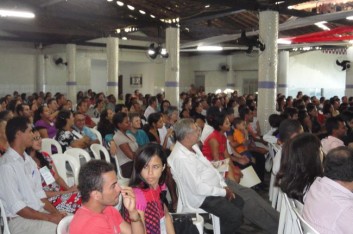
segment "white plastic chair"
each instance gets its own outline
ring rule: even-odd
[[[101,133],[96,129],[94,128],[90,128],[90,129],[97,137],[101,145],[103,145],[103,141]]]
[[[84,158],[85,162],[86,163],[90,161],[91,159],[91,158],[88,152],[80,148],[70,148],[65,151],[65,154],[67,154],[77,157],[79,160],[81,165],[85,163],[83,162],[82,162],[81,158]]]
[[[74,216],[75,215],[67,215],[69,216],[65,216],[59,223],[57,227],[57,234],[69,234],[69,226]]]
[[[278,187],[276,187],[274,186],[275,180],[275,176],[272,172],[271,175],[269,191],[269,199],[272,203],[272,207],[275,208],[276,206],[276,202],[275,204],[278,194]],[[267,160],[273,160],[273,159],[278,151],[279,150],[277,146],[275,144],[271,144],[270,142],[269,147],[269,157],[272,158]]]
[[[99,144],[92,144],[90,147],[91,151],[92,151],[95,158],[95,159],[100,160],[101,158],[101,151],[104,154],[105,160],[106,161],[110,163],[111,162],[110,159],[110,155],[106,148],[103,145]]]
[[[293,199],[295,207],[299,214],[302,214],[303,209],[304,205],[304,204],[299,201],[295,199]]]
[[[63,180],[69,185],[70,184],[69,181],[67,173],[68,172],[66,168],[66,162],[68,162],[72,169],[74,178],[75,184],[78,184],[78,176],[80,168],[80,164],[79,159],[74,156],[67,154],[55,154],[51,156],[58,173]]]
[[[126,178],[122,176],[121,172],[121,168],[120,168],[118,159],[117,155],[114,155],[113,158],[114,158],[116,162],[117,172],[118,181],[119,185],[128,185],[130,180],[129,178]]]
[[[0,198],[0,211],[1,215],[0,226],[0,233],[1,231],[2,226],[3,228],[3,234],[10,234],[9,228],[7,220],[7,216],[6,216],[4,207],[2,202]]]
[[[54,139],[48,138],[43,138],[42,141],[42,146],[41,150],[51,155],[53,154],[52,150],[52,146],[53,146],[57,149],[57,153],[61,154],[63,153],[62,148],[59,142]]]
[[[195,208],[189,205],[187,200],[187,196],[183,191],[182,184],[178,177],[172,170],[172,174],[175,181],[177,185],[178,197],[177,213],[189,212],[194,213],[207,213],[207,212],[200,208]],[[212,219],[213,229],[213,233],[215,234],[219,234],[221,233],[220,228],[220,222],[219,217],[216,216],[212,214],[210,214]]]
[[[287,209],[286,205],[283,203],[285,202],[281,202],[280,209],[280,215],[278,229],[278,234],[282,234],[284,233],[285,223],[286,223]],[[278,190],[278,194],[280,194],[277,196],[281,198],[282,201],[283,193],[279,188]]]
[[[283,199],[282,203],[286,206],[287,213],[286,211],[286,222],[284,228],[284,233],[287,234],[303,234],[298,218],[295,212],[296,209],[295,206],[293,199],[288,198],[287,194],[283,193]]]
[[[319,234],[319,232],[317,231],[305,220],[304,219],[300,213],[299,213],[297,209],[294,209],[294,213],[295,213],[299,221],[299,222],[301,229],[302,232],[300,233],[307,234]]]

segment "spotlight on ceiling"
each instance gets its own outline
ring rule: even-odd
[[[166,48],[163,48],[161,44],[159,44],[151,43],[147,51],[148,56],[152,59],[156,59],[159,55],[162,58],[168,58],[169,56],[168,52],[167,52]]]
[[[118,1],[116,2],[118,6],[124,6],[124,3],[122,1]]]

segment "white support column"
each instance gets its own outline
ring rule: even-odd
[[[67,98],[73,102],[74,103],[76,103],[76,95],[77,91],[76,88],[77,84],[76,79],[76,45],[74,44],[67,44],[66,46],[67,66],[68,78],[66,83],[67,87]]]
[[[179,28],[170,27],[166,29],[166,47],[168,54],[169,52],[169,57],[166,61],[165,66],[165,98],[171,102],[171,104],[178,107],[179,105],[179,69],[180,63],[179,65],[180,37],[180,33]]]
[[[116,38],[111,37],[107,38],[107,63],[108,75],[107,88],[108,86],[107,95],[112,94],[116,97],[118,97],[118,93],[119,75],[119,38]]]
[[[353,68],[346,70],[346,84],[345,95],[348,97],[353,96]],[[347,49],[347,54],[348,60],[352,62],[353,60],[353,48],[352,46]]]
[[[289,59],[289,51],[282,51],[279,53],[278,68],[278,76],[277,93],[280,93],[286,96],[288,95],[288,90],[287,81],[288,77]]]
[[[275,112],[276,90],[277,74],[278,52],[277,40],[278,38],[278,12],[272,11],[264,11],[260,12],[259,23],[259,37],[266,47],[264,51],[260,51],[259,60],[259,70],[258,75],[259,79],[258,84],[258,109],[257,113],[260,125],[262,132],[267,132],[270,128],[268,121],[268,116]]]
[[[227,88],[234,90],[236,85],[235,83],[233,67],[232,58],[233,56],[232,55],[228,55],[227,58],[227,65],[229,69],[229,71],[227,73]]]
[[[37,56],[37,74],[36,87],[36,91],[39,92],[41,91],[46,92],[46,65],[44,53],[43,55],[40,50]]]

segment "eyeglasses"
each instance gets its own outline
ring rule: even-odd
[[[38,137],[33,137],[34,142],[35,141],[38,141],[42,139],[40,136],[36,136]]]

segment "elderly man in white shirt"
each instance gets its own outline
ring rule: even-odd
[[[23,117],[16,117],[8,121],[6,128],[6,134],[10,147],[0,160],[0,199],[3,201],[6,215],[9,221],[9,229],[12,234],[17,233],[56,233],[56,229],[57,225],[66,214],[60,213],[47,199],[41,185],[41,176],[35,162],[25,152],[26,148],[32,146],[33,136],[31,126],[27,118]]]
[[[224,181],[223,177],[219,173],[205,157],[196,145],[199,139],[200,133],[197,128],[192,119],[182,119],[176,124],[174,128],[177,140],[172,152],[168,159],[168,163],[171,168],[172,174],[178,178],[183,185],[183,190],[187,195],[188,203],[195,208],[200,208],[219,217],[221,224],[221,233],[234,233],[241,223],[242,214],[249,220],[270,233],[277,233],[279,216],[274,209],[253,190],[237,184],[233,181],[228,180]],[[244,205],[243,209],[240,208],[242,201],[240,197],[243,199]]]

